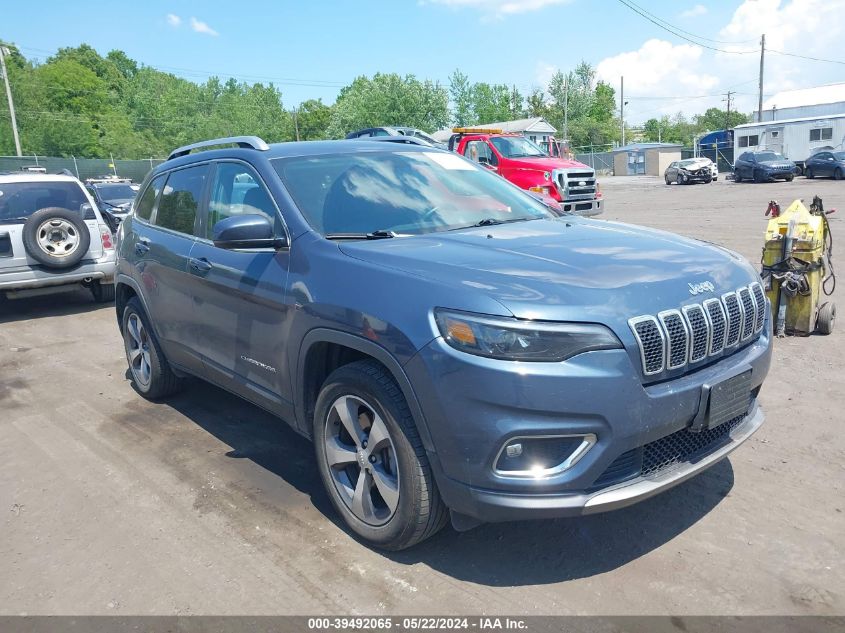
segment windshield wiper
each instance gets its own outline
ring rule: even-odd
[[[324,238],[331,240],[341,240],[348,239],[352,240],[359,239],[373,240],[382,239],[386,239],[396,237],[396,233],[392,231],[381,229],[367,233],[339,232],[326,234]]]
[[[455,227],[448,230],[460,230],[464,229],[497,225],[501,224],[525,221],[536,219],[542,219],[539,217],[524,217],[505,219],[504,220],[488,217],[470,225]]]

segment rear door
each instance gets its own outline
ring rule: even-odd
[[[225,218],[243,214],[261,214],[272,220],[278,236],[285,236],[285,230],[281,214],[262,179],[250,165],[239,161],[219,161],[216,165],[211,181],[208,207],[200,238],[191,252],[190,273],[193,278],[197,349],[205,365],[206,373],[216,381],[252,400],[261,399],[262,403],[281,412],[290,408],[289,378],[287,374],[285,324],[289,307],[286,302],[286,287],[289,259],[289,249],[228,250],[215,247],[212,241],[214,225]]]
[[[189,369],[201,369],[201,364],[194,349],[195,323],[192,300],[191,279],[188,266],[190,254],[195,242],[200,220],[200,212],[204,208],[210,165],[206,163],[174,170],[168,175],[149,224],[138,230],[134,247],[138,257],[138,269],[150,317],[166,356],[172,361]]]

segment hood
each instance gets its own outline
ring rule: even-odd
[[[525,319],[594,321],[627,330],[627,318],[654,313],[717,296],[757,279],[756,273],[743,258],[721,247],[664,232],[622,224],[567,216],[562,218],[532,221],[387,240],[346,242],[338,244],[342,252],[351,257],[436,280],[468,292],[482,293],[500,303],[507,313]],[[690,284],[713,283],[714,290],[692,295]]]
[[[522,168],[543,171],[551,171],[555,169],[570,169],[572,168],[593,170],[590,167],[577,161],[570,160],[551,157],[542,157],[538,158],[520,158],[506,159],[511,163],[515,164]]]
[[[780,167],[795,167],[794,163],[790,161],[786,160],[779,160],[762,161],[758,161],[757,164],[769,167],[779,168]]]
[[[710,168],[712,163],[708,160],[700,160],[681,167],[682,169],[689,170],[698,170],[704,168]]]

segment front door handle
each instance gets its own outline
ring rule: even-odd
[[[199,274],[204,274],[210,271],[213,265],[205,258],[189,258],[189,264],[192,270]]]
[[[135,250],[137,254],[142,256],[149,252],[150,249],[149,242],[145,240],[141,240],[135,243]]]

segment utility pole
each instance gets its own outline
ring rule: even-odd
[[[728,91],[726,95],[727,99],[726,98],[727,104],[726,115],[725,126],[725,130],[729,130],[729,121],[731,105],[731,95],[735,93],[732,91]]]
[[[296,141],[300,141],[300,137],[298,125],[298,114],[297,109],[295,106],[293,109],[293,116],[294,120],[295,128]]]
[[[760,56],[759,79],[758,113],[757,122],[762,122],[763,89],[764,65],[765,41],[765,33],[761,37],[761,52]]]
[[[624,75],[620,79],[620,110],[621,128],[621,132],[622,146],[626,145],[625,144],[625,132],[624,109],[625,102],[624,99]]]
[[[569,146],[568,139],[568,75],[565,80],[564,91],[564,99],[565,97],[564,106],[564,142],[567,143],[567,147]]]
[[[13,100],[5,61],[5,57],[10,54],[10,50],[0,44],[0,66],[4,79],[6,93],[9,107],[11,123],[17,156],[22,156],[21,148]]]

